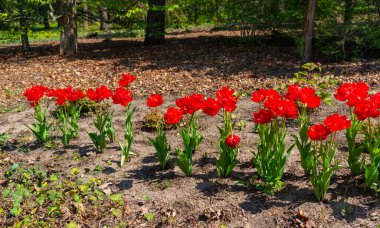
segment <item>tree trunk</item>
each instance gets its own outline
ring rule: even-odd
[[[22,44],[22,49],[25,51],[29,51],[31,50],[28,38],[28,24],[27,19],[23,16],[21,16],[20,20],[20,24],[21,34],[20,32]]]
[[[270,5],[271,13],[272,15],[277,16],[279,14],[281,5],[281,0],[272,0]]]
[[[88,30],[88,6],[85,0],[84,2],[83,9],[85,14],[83,18],[83,28],[85,31]]]
[[[107,8],[101,6],[99,7],[100,21],[100,29],[104,31],[108,31],[109,30],[108,17],[108,12]]]
[[[21,0],[17,0],[17,4],[19,8],[18,8],[20,16],[19,23],[21,40],[22,42],[22,50],[26,51],[30,51],[30,46],[28,38],[28,22],[24,12],[23,5],[21,4]]]
[[[44,28],[46,29],[50,29],[50,26],[48,13],[47,11],[46,14],[45,14],[43,19],[44,21]]]
[[[310,61],[311,57],[312,47],[313,34],[314,28],[314,23],[316,7],[316,0],[308,0],[307,9],[306,7],[304,20],[303,39],[303,48],[302,57],[304,62]]]
[[[380,17],[380,0],[375,0],[375,2],[377,9],[379,17]]]
[[[77,37],[77,16],[75,11],[76,1],[77,0],[61,0],[60,3],[61,10],[62,14],[59,18],[59,23],[62,27],[62,29],[60,37],[60,55],[73,55],[77,53],[78,52]]]
[[[345,0],[345,4],[344,19],[344,23],[347,24],[351,24],[353,16],[353,11],[355,3],[355,0]]]
[[[149,6],[148,12],[147,13],[147,17],[145,33],[145,44],[150,45],[160,44],[165,42],[165,14],[166,0],[148,0]]]

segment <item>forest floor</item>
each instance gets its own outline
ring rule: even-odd
[[[102,39],[83,39],[79,41],[79,54],[74,57],[66,58],[58,55],[58,42],[32,44],[33,53],[25,53],[21,51],[19,46],[10,45],[0,46],[0,107],[17,107],[24,102],[22,95],[24,89],[32,85],[41,84],[50,87],[63,87],[68,85],[85,88],[98,86],[104,84],[113,88],[117,86],[116,82],[123,72],[136,75],[139,79],[131,88],[137,96],[145,96],[153,92],[163,94],[187,94],[194,91],[201,93],[214,92],[224,84],[240,91],[250,92],[260,87],[271,87],[282,82],[287,82],[299,70],[302,64],[297,56],[294,45],[287,42],[274,42],[268,41],[261,45],[241,44],[235,32],[216,31],[216,32],[204,31],[189,33],[174,33],[167,35],[168,39],[165,44],[151,47],[144,46],[141,39],[114,39],[110,41]],[[380,85],[380,67],[379,60],[361,60],[356,62],[334,62],[328,63],[322,62],[326,75],[330,73],[342,81],[365,81],[372,85]]]
[[[310,180],[303,175],[298,152],[294,149],[289,158],[284,176],[285,188],[273,196],[269,196],[253,187],[240,186],[237,182],[248,181],[258,175],[252,164],[252,156],[258,136],[253,129],[252,112],[259,108],[247,98],[242,98],[238,103],[237,120],[247,120],[247,125],[242,128],[236,127],[235,131],[242,139],[238,165],[230,178],[221,179],[216,176],[215,161],[218,157],[216,126],[223,122],[219,117],[200,116],[200,130],[205,138],[198,151],[194,154],[194,175],[186,178],[175,164],[175,155],[173,150],[169,168],[163,172],[159,167],[154,149],[148,142],[148,137],[154,137],[155,133],[146,129],[143,124],[144,117],[148,109],[145,104],[145,97],[153,92],[165,95],[165,103],[162,109],[174,104],[175,97],[196,92],[212,96],[223,84],[249,94],[255,89],[261,87],[271,87],[282,82],[287,82],[300,67],[293,47],[281,45],[252,46],[234,43],[228,32],[171,34],[166,44],[147,48],[137,39],[104,41],[95,39],[80,40],[80,53],[77,57],[66,58],[58,56],[56,43],[34,44],[34,53],[24,54],[14,46],[0,47],[0,97],[2,108],[0,115],[0,133],[8,132],[11,136],[0,154],[0,188],[3,195],[0,202],[0,224],[5,226],[20,225],[38,226],[33,221],[45,222],[57,227],[64,227],[68,224],[76,224],[80,227],[112,227],[125,225],[147,227],[157,226],[182,227],[375,227],[380,224],[380,203],[372,191],[363,191],[363,177],[352,178],[348,168],[344,134],[340,133],[336,141],[339,145],[336,159],[344,167],[334,175],[324,203],[316,202]],[[117,143],[111,143],[102,155],[96,152],[85,132],[94,130],[93,116],[82,117],[79,122],[82,134],[70,143],[74,145],[64,150],[57,140],[57,145],[47,148],[36,142],[26,126],[33,122],[32,111],[21,96],[24,89],[32,85],[41,84],[50,87],[70,86],[86,88],[105,84],[114,89],[122,72],[134,74],[139,78],[129,87],[136,95],[132,105],[138,108],[132,121],[135,134],[132,150],[139,156],[131,158],[122,169],[118,164],[120,150]],[[366,81],[378,90],[380,81],[380,60],[364,60],[357,62],[322,63],[326,72],[333,74],[341,81]],[[21,215],[14,217],[7,213],[15,199],[3,193],[11,189],[10,184],[17,181],[32,192],[30,198],[23,203]],[[312,114],[312,122],[320,122],[328,115],[336,112],[347,115],[348,110],[343,104],[336,101],[334,106],[323,106]],[[124,110],[119,107],[113,107],[117,139],[123,139],[124,121]],[[170,129],[166,132],[172,149],[182,146],[178,130]],[[288,145],[294,142],[290,134],[298,132],[298,123],[289,121]],[[22,175],[16,173],[13,178],[8,179],[3,176],[17,162]],[[90,186],[91,178],[95,178],[98,183]],[[37,174],[36,170],[46,171],[47,175]],[[46,200],[41,203],[33,202],[41,198]],[[48,186],[32,181],[40,180]]]

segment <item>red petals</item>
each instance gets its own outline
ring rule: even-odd
[[[234,111],[237,107],[237,99],[232,97],[228,97],[226,98],[221,99],[223,100],[219,100],[219,103],[221,107],[225,109],[225,111],[230,113]]]
[[[132,94],[132,92],[121,87],[120,87],[118,88],[117,88],[112,96],[113,103],[115,104],[119,104],[123,106],[124,107],[128,105],[133,99]]]
[[[322,124],[316,124],[308,128],[307,135],[311,140],[316,141],[320,141],[324,140],[329,136],[331,132],[329,128]]]
[[[220,106],[219,102],[213,98],[208,98],[203,104],[202,110],[205,114],[210,116],[214,116],[218,114],[221,107]]]
[[[101,86],[101,87],[94,89],[96,90],[90,89],[88,89],[86,93],[89,99],[93,101],[101,101],[105,99],[107,99],[112,96],[112,91],[105,86]]]
[[[380,115],[380,111],[378,109],[375,105],[375,103],[370,100],[365,100],[361,102],[357,104],[356,104],[354,112],[355,115],[357,116],[358,120],[362,121],[368,118],[375,118],[379,116]]]
[[[257,112],[253,114],[253,120],[255,123],[262,124],[270,123],[274,118],[275,116],[272,111],[266,109],[262,109]]]
[[[226,138],[225,143],[227,145],[232,148],[234,148],[238,147],[239,144],[241,140],[239,136],[232,134]]]
[[[56,104],[59,106],[61,106],[67,101],[73,102],[83,98],[86,96],[85,95],[82,90],[73,90],[73,88],[72,87],[68,87],[63,89],[61,88],[55,89],[51,89],[46,92],[46,96],[49,97],[54,97],[56,100]]]
[[[308,108],[316,108],[320,106],[321,102],[321,98],[317,96],[316,97],[316,92],[313,88],[309,87],[303,87],[301,88],[296,84],[288,87],[288,91],[286,95],[285,96],[286,98],[295,102],[299,101],[302,103],[306,104]]]
[[[299,84],[293,84],[295,85],[290,85],[287,90],[287,95],[286,93],[285,97],[290,100],[297,101],[299,98],[300,93],[300,89],[298,85]]]
[[[69,95],[68,99],[71,103],[72,102],[85,98],[86,96],[83,92],[82,90],[72,90],[70,94]]]
[[[370,101],[373,102],[374,106],[379,109],[380,109],[380,92],[379,92],[374,95],[370,97]]]
[[[164,118],[167,124],[175,124],[179,123],[182,119],[183,117],[183,113],[181,109],[177,109],[173,107],[169,107],[167,111],[165,115],[164,113]]]
[[[120,79],[118,83],[120,85],[118,86],[125,87],[126,87],[131,83],[136,80],[136,77],[132,75],[128,74],[122,74],[122,78]]]
[[[187,96],[182,98],[177,99],[175,102],[178,107],[182,110],[184,114],[188,114],[192,115],[193,114],[202,108],[204,100],[204,96],[200,94],[192,94],[191,96]]]
[[[33,107],[38,104],[40,100],[44,95],[48,88],[45,87],[40,85],[36,85],[38,86],[33,86],[30,88],[26,89],[24,93],[23,92],[23,96],[25,96],[32,107]]]
[[[289,100],[277,99],[269,99],[264,103],[264,107],[265,107],[273,112],[276,116],[288,118],[297,118],[298,116],[298,112],[296,104],[295,105],[294,101]]]
[[[347,105],[351,107],[355,106],[358,103],[362,101],[367,99],[368,95],[368,92],[370,87],[366,84],[362,82],[357,82],[359,83],[346,83],[342,85],[337,89],[335,94],[334,95],[336,99],[342,101],[346,101],[347,99]]]
[[[329,116],[323,122],[325,126],[329,128],[332,132],[335,132],[343,130],[349,128],[351,125],[351,121],[347,119],[348,118],[344,115],[340,116],[338,114],[334,114]]]
[[[222,100],[226,98],[233,98],[234,91],[233,89],[229,89],[228,87],[223,86],[220,90],[216,91],[216,97],[218,100]]]
[[[237,105],[238,97],[235,97],[234,94],[234,90],[227,87],[222,87],[221,89],[216,92],[216,96],[219,103],[222,108],[226,110],[225,111],[230,113],[234,111],[237,107]]]
[[[277,91],[276,91],[272,89],[260,89],[252,93],[252,95],[251,100],[254,102],[259,103],[263,102],[267,99],[272,99],[276,100],[281,98]]]
[[[148,107],[155,108],[153,107],[157,107],[163,104],[163,100],[164,101],[162,96],[158,94],[152,94],[147,100],[146,102]]]

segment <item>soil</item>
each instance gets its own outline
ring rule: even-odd
[[[63,150],[59,144],[57,149],[45,149],[37,144],[25,126],[32,123],[32,109],[20,112],[11,112],[0,115],[0,123],[3,131],[8,132],[14,137],[11,141],[23,139],[30,151],[25,153],[17,150],[9,151],[7,156],[18,162],[38,162],[43,165],[57,166],[60,173],[68,173],[74,166],[82,169],[81,177],[87,179],[93,176],[102,179],[107,185],[108,193],[122,193],[133,215],[152,213],[156,216],[154,220],[149,222],[139,220],[139,226],[161,226],[160,219],[168,214],[174,217],[173,227],[218,227],[224,225],[231,227],[373,227],[380,223],[380,202],[372,193],[362,191],[363,177],[352,178],[346,162],[347,150],[344,146],[340,146],[336,158],[343,166],[333,177],[324,203],[316,202],[310,181],[303,174],[298,153],[294,148],[289,158],[283,180],[287,187],[273,196],[269,196],[251,187],[246,187],[236,184],[242,180],[247,181],[257,176],[256,170],[252,166],[252,156],[258,136],[253,130],[254,124],[251,120],[252,111],[257,110],[258,106],[246,98],[238,102],[237,121],[243,119],[247,121],[246,127],[240,130],[236,128],[235,133],[243,138],[238,158],[240,162],[230,178],[221,179],[216,176],[215,161],[218,157],[217,146],[217,126],[222,124],[221,117],[200,116],[200,129],[205,138],[199,149],[194,155],[194,172],[192,177],[185,177],[175,164],[176,157],[173,150],[169,170],[162,171],[158,163],[154,148],[148,144],[148,137],[155,137],[155,132],[145,130],[143,126],[143,118],[148,109],[145,104],[145,100],[138,98],[132,102],[137,109],[133,121],[135,136],[131,150],[139,155],[130,159],[122,169],[118,165],[120,150],[116,144],[109,144],[104,154],[97,154],[89,138],[84,132],[94,130],[93,117],[89,116],[80,120],[81,134],[78,140],[72,141],[73,148]],[[335,112],[346,113],[347,109],[339,102],[333,107],[324,107],[316,111],[312,117],[312,122],[320,122],[328,115]],[[120,107],[112,106],[114,113],[114,120],[118,140],[123,139],[124,110]],[[177,129],[172,129],[167,132],[168,139],[172,148],[182,147]],[[288,145],[294,142],[290,135],[298,131],[296,122],[289,121]],[[175,96],[165,96],[165,103],[162,110],[174,103]],[[82,170],[93,170],[99,164],[102,168],[102,173],[91,174]],[[337,139],[338,145],[345,145],[344,136],[342,132]],[[78,151],[83,159],[76,161],[73,157]],[[107,224],[107,218],[104,218],[103,224]],[[60,155],[59,161],[56,155]]]
[[[200,125],[204,140],[194,156],[194,175],[186,178],[175,164],[174,148],[183,148],[177,129],[169,129],[167,134],[172,150],[170,167],[163,172],[158,164],[154,149],[147,141],[156,134],[143,128],[143,119],[147,109],[144,98],[151,93],[165,94],[165,103],[162,109],[174,104],[175,97],[196,92],[212,96],[223,84],[240,91],[249,93],[259,87],[272,87],[281,82],[287,82],[301,65],[294,46],[241,44],[228,32],[198,32],[169,34],[166,44],[152,47],[143,46],[141,39],[115,39],[108,41],[97,39],[81,39],[79,45],[80,53],[74,57],[61,57],[57,55],[58,49],[57,43],[32,44],[33,53],[22,53],[17,46],[0,46],[0,133],[7,132],[12,135],[10,143],[16,146],[6,152],[7,160],[0,158],[3,169],[11,165],[9,161],[58,167],[59,173],[67,173],[75,166],[82,170],[81,177],[87,179],[93,176],[102,179],[107,193],[122,193],[131,211],[129,219],[138,226],[163,226],[162,218],[169,215],[174,218],[171,226],[182,227],[275,227],[374,227],[380,223],[380,202],[373,193],[363,191],[363,177],[351,178],[347,163],[347,152],[343,132],[337,139],[339,147],[336,159],[344,166],[334,175],[324,203],[316,202],[310,180],[303,175],[298,152],[294,150],[289,158],[283,180],[287,187],[273,196],[269,196],[252,187],[245,187],[238,184],[241,180],[247,181],[258,176],[252,165],[252,156],[258,136],[253,130],[252,112],[258,108],[247,98],[243,98],[238,104],[237,121],[244,119],[248,125],[240,131],[237,127],[234,132],[242,138],[241,147],[238,158],[240,162],[230,178],[222,179],[217,177],[215,162],[218,156],[217,144],[218,132],[216,126],[222,124],[221,117],[200,116]],[[93,87],[105,84],[114,89],[117,85],[117,81],[123,72],[135,74],[138,78],[130,87],[136,97],[132,105],[138,108],[133,119],[135,134],[132,151],[138,154],[120,168],[118,164],[121,151],[116,143],[109,144],[104,154],[97,154],[86,132],[94,130],[93,115],[80,120],[81,135],[78,140],[71,141],[72,147],[64,150],[59,144],[56,148],[47,149],[38,144],[25,126],[33,123],[32,112],[22,97],[23,89],[38,84],[53,87],[73,86],[79,88]],[[380,81],[380,60],[361,60],[357,62],[322,62],[326,73],[331,73],[341,81],[365,81],[377,89]],[[313,114],[312,122],[320,122],[328,115],[335,112],[347,114],[346,106],[336,101],[333,107],[324,106]],[[122,141],[124,128],[124,110],[120,107],[111,106],[114,110],[114,120],[118,139]],[[297,123],[289,121],[288,146],[293,142],[291,134],[297,132]],[[140,216],[152,212],[155,216],[154,221],[136,220]],[[111,219],[105,218],[92,224],[99,227],[105,224],[112,224]],[[96,174],[85,170],[94,170],[98,164],[103,170]],[[79,152],[81,159],[74,159]]]

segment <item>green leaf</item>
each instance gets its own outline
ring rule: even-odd
[[[123,200],[123,198],[122,194],[112,194],[110,197],[111,201],[115,202]]]
[[[18,205],[16,206],[15,206],[10,210],[10,214],[14,216],[17,216],[21,214],[22,212],[22,208]]]
[[[58,176],[55,174],[54,174],[50,176],[50,181],[54,182],[59,180]]]
[[[90,188],[89,187],[88,185],[80,185],[79,188],[82,193],[87,194],[88,193]]]
[[[74,221],[72,221],[66,225],[66,228],[78,228],[78,224]]]
[[[49,215],[53,213],[54,212],[59,211],[59,206],[56,205],[48,207],[48,213]]]
[[[155,217],[153,213],[147,213],[145,216],[145,217],[147,221],[151,221],[154,220]]]
[[[8,196],[11,191],[10,189],[6,188],[2,191],[2,198],[6,198]]]
[[[119,209],[111,209],[112,213],[115,217],[117,217],[121,214],[121,210]]]

